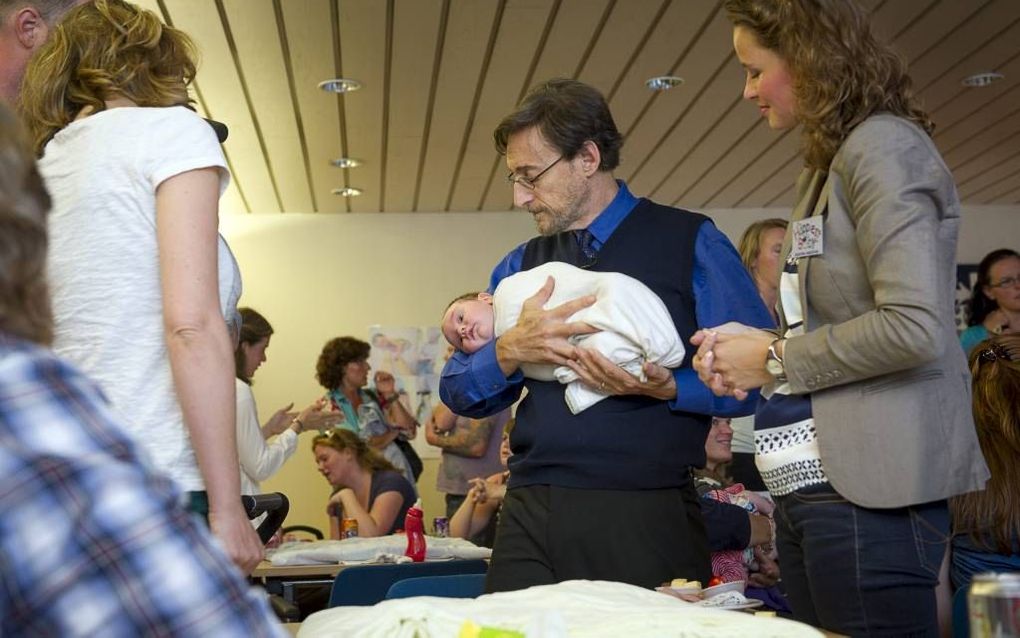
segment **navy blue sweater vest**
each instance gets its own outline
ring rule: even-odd
[[[670,411],[667,402],[641,396],[612,396],[573,416],[565,404],[563,384],[526,379],[527,394],[517,409],[512,441],[514,454],[510,460],[511,487],[542,484],[573,488],[630,490],[675,487],[689,483],[689,466],[703,466],[705,458],[704,446],[711,417]],[[697,328],[692,282],[695,239],[705,216],[659,205],[642,198],[602,247],[591,270],[621,272],[642,281],[663,300],[688,350],[682,366],[689,366],[693,350],[688,341]],[[524,270],[551,261],[569,261],[570,232],[530,240],[525,249],[522,264]]]

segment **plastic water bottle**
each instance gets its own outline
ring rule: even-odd
[[[421,499],[418,499],[412,507],[408,509],[405,518],[404,528],[407,539],[407,548],[404,554],[409,557],[415,562],[423,562],[426,554],[426,543],[424,531],[424,526],[422,504]]]

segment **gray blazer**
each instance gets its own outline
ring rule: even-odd
[[[810,393],[822,462],[832,486],[850,501],[861,506],[889,508],[932,501],[983,488],[989,473],[978,444],[972,415],[970,381],[966,360],[957,341],[954,322],[955,258],[960,211],[954,180],[929,137],[911,122],[885,113],[868,118],[850,134],[826,171],[805,170],[798,182],[798,201],[792,220],[812,215],[824,216],[823,255],[799,259],[800,296],[805,315],[805,334],[785,342],[785,365],[793,393]],[[783,259],[791,248],[788,232]]]

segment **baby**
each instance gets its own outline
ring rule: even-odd
[[[584,322],[601,331],[572,337],[574,344],[598,351],[629,373],[645,381],[642,365],[647,361],[669,368],[680,366],[685,353],[684,346],[666,307],[660,298],[640,281],[620,273],[588,271],[562,262],[550,262],[532,269],[517,273],[502,280],[493,294],[483,293],[464,295],[450,304],[443,317],[442,332],[451,345],[466,353],[473,353],[516,324],[524,301],[535,294],[551,276],[555,281],[555,288],[545,307],[552,308],[582,296],[595,295],[596,303],[573,314],[568,320]],[[524,375],[530,378],[567,384],[565,399],[572,413],[576,414],[608,396],[583,384],[569,367],[525,363],[521,368]]]

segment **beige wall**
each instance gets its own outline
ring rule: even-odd
[[[244,277],[244,303],[264,313],[276,329],[265,366],[255,376],[254,392],[263,418],[292,400],[301,407],[322,394],[314,378],[314,363],[325,340],[345,333],[365,339],[370,324],[429,325],[436,322],[447,300],[462,292],[486,286],[491,267],[504,253],[534,234],[530,215],[519,213],[360,214],[338,215],[295,214],[225,216],[221,227],[239,261]],[[303,434],[295,457],[275,476],[262,485],[266,491],[283,491],[292,501],[288,524],[310,524],[328,530],[324,507],[330,490],[315,470],[310,449],[311,434]],[[1020,207],[984,207],[965,210],[959,253],[961,261],[976,262],[989,250],[1011,243],[1015,249],[1020,235]],[[766,216],[785,216],[783,211],[742,210],[713,212],[718,226],[735,240],[749,222]],[[442,496],[434,491],[437,461],[427,459],[425,472],[419,482],[428,520],[444,511]]]
[[[302,407],[323,394],[314,377],[314,365],[324,342],[344,333],[365,339],[371,324],[424,326],[436,324],[446,303],[459,293],[486,287],[494,261],[532,234],[532,220],[526,213],[362,214],[331,215],[291,214],[224,216],[220,228],[230,244],[243,272],[244,292],[240,303],[254,307],[266,316],[276,329],[267,353],[268,361],[255,375],[253,388],[262,420],[292,400]],[[288,524],[307,524],[328,530],[324,508],[330,492],[326,481],[316,472],[310,449],[312,433],[302,434],[296,454],[277,475],[262,484],[264,491],[282,491],[292,500]],[[434,492],[437,460],[425,459],[426,469],[419,482],[427,519],[445,513],[442,497]]]

